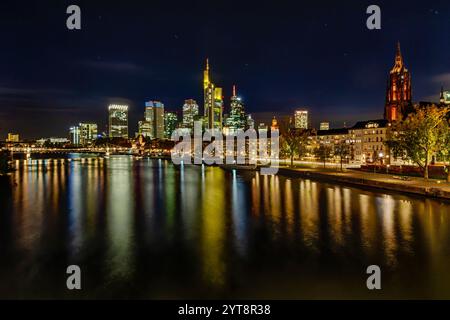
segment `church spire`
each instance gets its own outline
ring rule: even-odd
[[[402,61],[403,61],[402,57],[401,52],[400,42],[398,40],[397,44],[396,55],[396,59],[398,59]]]
[[[233,85],[233,96],[236,96],[236,85]]]
[[[396,55],[395,59],[395,63],[394,68],[390,71],[393,72],[399,72],[404,68],[404,64],[402,55],[401,53],[400,42],[397,42]]]

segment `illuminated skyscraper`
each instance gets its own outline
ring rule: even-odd
[[[321,122],[320,125],[320,130],[329,130],[329,122]]]
[[[172,112],[166,112],[164,115],[164,124],[165,138],[167,139],[171,139],[172,135],[172,134],[175,130],[178,124],[178,117],[176,113]]]
[[[145,103],[145,120],[151,124],[151,134],[150,138],[155,139],[164,139],[164,104],[159,101],[149,101]]]
[[[182,127],[192,129],[194,126],[194,122],[197,117],[198,117],[199,113],[199,107],[196,101],[192,99],[187,99],[184,104],[183,107],[183,114]]]
[[[113,138],[115,137],[128,138],[128,105],[120,105],[110,104],[108,110],[109,108],[109,137]]]
[[[231,98],[231,108],[230,113],[225,122],[225,126],[226,125],[230,133],[234,133],[236,130],[240,129],[245,130],[247,122],[247,119],[245,115],[244,106],[242,102],[240,97],[237,96],[236,92],[236,88],[237,87],[233,86],[233,94]]]
[[[304,110],[296,110],[295,113],[295,128],[298,129],[308,129],[308,111]]]
[[[97,124],[93,123],[79,123],[79,143],[82,145],[87,145],[91,143],[97,138],[98,130]]]
[[[398,42],[394,66],[390,71],[386,93],[386,101],[385,105],[384,118],[389,121],[393,121],[402,119],[405,116],[410,112],[412,107],[411,98],[411,75],[404,65],[403,59],[400,48],[400,44]]]
[[[70,138],[70,140],[71,144],[76,145],[80,145],[80,127],[78,126],[74,126],[70,128],[70,134],[69,132]]]
[[[7,140],[5,141],[10,142],[19,142],[20,140],[19,134],[12,133],[8,133]]]
[[[204,71],[204,113],[206,120],[206,127],[209,129],[222,129],[222,121],[223,103],[222,88],[217,87],[210,81],[209,66],[209,62],[207,58],[206,63],[206,68]]]
[[[78,126],[74,126],[70,128],[70,142],[74,145],[81,145],[83,146],[88,145],[94,141],[97,137],[97,124],[91,123],[79,123],[79,125]]]

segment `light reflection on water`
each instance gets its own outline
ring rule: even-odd
[[[28,163],[21,162],[13,178],[17,185],[8,190],[8,181],[1,181],[0,208],[0,297],[85,298],[128,298],[209,298],[213,297],[248,298],[450,298],[450,278],[447,271],[450,266],[450,204],[432,200],[363,190],[320,182],[280,176],[265,176],[252,172],[224,171],[220,168],[196,166],[175,167],[166,160],[134,160],[129,157],[114,157],[110,159],[90,158],[79,161],[50,160]],[[83,271],[83,292],[77,293],[65,291],[65,266],[78,263]],[[365,288],[365,268],[371,264],[379,264],[383,272],[383,293],[368,292]]]

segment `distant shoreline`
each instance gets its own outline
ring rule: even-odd
[[[373,173],[358,171],[328,171],[317,168],[297,168],[279,167],[278,174],[289,177],[298,177],[322,181],[367,188],[372,189],[397,192],[397,193],[413,195],[450,201],[450,184],[441,180],[440,184],[439,182],[431,180],[427,181],[421,178],[409,177],[404,180],[394,175],[390,174]],[[233,166],[231,165],[229,169],[225,166],[220,166],[223,170],[232,169],[239,171],[244,170],[254,170],[259,171],[258,168],[242,166]],[[162,156],[144,156],[144,158],[153,159],[170,160],[170,157]],[[55,159],[56,158],[42,158],[37,157],[31,160],[38,161],[48,159]],[[72,161],[77,159],[65,157],[55,157],[61,159]],[[86,158],[104,158],[100,155]],[[6,173],[3,177],[9,176]]]

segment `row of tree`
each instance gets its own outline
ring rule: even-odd
[[[315,134],[312,130],[296,129],[292,127],[291,123],[286,122],[282,122],[280,126],[280,147],[281,145],[280,155],[290,159],[290,165],[293,166],[294,159],[296,156],[301,158],[307,151],[307,149],[311,142],[310,137]],[[334,145],[320,144],[320,147],[314,149],[314,156],[323,163],[324,167],[325,167],[327,160],[338,156],[340,163],[342,169],[344,161],[350,154],[350,145],[343,141],[341,141]]]
[[[310,134],[309,130],[299,130],[292,127],[292,122],[282,121],[280,124],[280,156],[285,157],[290,159],[290,165],[293,166],[294,159],[296,156],[301,157],[305,152],[307,147]]]
[[[410,160],[416,164],[422,169],[424,178],[428,180],[429,164],[436,160],[444,162],[446,173],[447,171],[447,181],[450,182],[450,124],[449,120],[450,112],[450,108],[433,105],[415,107],[415,111],[407,116],[406,119],[393,123],[390,138],[386,143],[395,157]]]

